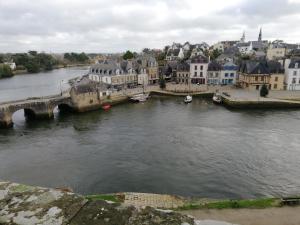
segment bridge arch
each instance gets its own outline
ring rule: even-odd
[[[33,109],[29,108],[18,108],[20,109],[13,110],[10,114],[10,122],[12,127],[14,123],[24,120],[23,119],[24,117],[26,122],[27,121],[34,120],[37,116],[36,112]]]

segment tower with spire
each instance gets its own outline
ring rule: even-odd
[[[258,37],[258,41],[261,42],[262,40],[262,28],[260,28],[259,36]]]
[[[245,42],[245,31],[244,31],[242,36],[240,40],[242,44],[243,43]]]

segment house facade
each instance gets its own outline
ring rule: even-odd
[[[221,80],[221,74],[222,66],[216,62],[214,61],[213,61],[208,64],[207,77],[207,84],[215,85],[219,85]]]
[[[266,62],[260,61],[255,61],[249,60],[241,63],[240,67],[238,71],[238,75],[239,79],[238,80],[240,86],[245,89],[252,90],[260,90],[261,88],[264,84],[269,85],[271,75]]]
[[[129,88],[137,86],[138,82],[138,77],[136,71],[132,68],[131,68],[127,70],[122,68],[121,65],[115,62],[111,61],[105,61],[102,63],[96,64],[91,66],[89,71],[89,75],[88,76],[90,80],[100,83],[108,85],[110,87],[119,89],[120,88]]]
[[[196,84],[206,84],[207,82],[207,75],[208,63],[208,59],[205,57],[201,55],[197,56],[196,56],[191,59],[190,68],[190,75],[191,83]]]
[[[286,89],[289,90],[293,91],[294,90],[300,90],[300,60],[299,58],[297,59],[286,59],[285,62],[285,79]]]
[[[189,84],[190,82],[190,65],[186,62],[182,62],[177,65],[176,78],[176,83],[183,84]]]
[[[237,74],[238,66],[231,62],[226,62],[222,67],[221,73],[220,84],[225,85],[231,85],[236,84],[237,76]]]

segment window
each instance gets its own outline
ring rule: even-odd
[[[274,84],[274,89],[277,89],[277,84]]]
[[[201,65],[200,68],[200,70],[203,70],[203,65]]]
[[[197,65],[195,65],[195,70],[197,70]]]
[[[278,80],[278,77],[275,77],[275,82],[279,81]]]
[[[197,76],[197,72],[195,72],[194,75],[195,78]]]
[[[295,63],[295,68],[298,68],[299,64],[297,63]]]
[[[255,81],[258,81],[258,77],[255,77]]]
[[[203,77],[203,72],[200,72],[200,77]]]
[[[262,81],[264,81],[264,77],[262,75],[261,80]]]
[[[232,73],[231,72],[230,77],[234,77],[234,73]]]
[[[297,75],[297,71],[293,71],[293,75],[296,76]]]
[[[227,73],[225,73],[225,77],[228,77],[229,74]]]
[[[292,83],[292,84],[296,84],[296,78],[293,78]]]
[[[256,90],[259,90],[259,85],[256,85]]]

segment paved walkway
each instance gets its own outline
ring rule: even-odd
[[[224,221],[235,224],[244,225],[300,225],[300,207],[283,207],[281,208],[254,209],[238,209],[208,210],[192,210],[180,212],[186,215],[194,216],[198,220],[217,220]]]
[[[149,206],[156,208],[164,208],[166,209],[177,208],[184,205],[184,199],[183,199],[179,197],[168,195],[153,194],[141,193],[124,193],[125,197],[124,204],[127,205],[132,205],[136,207],[140,207]]]

